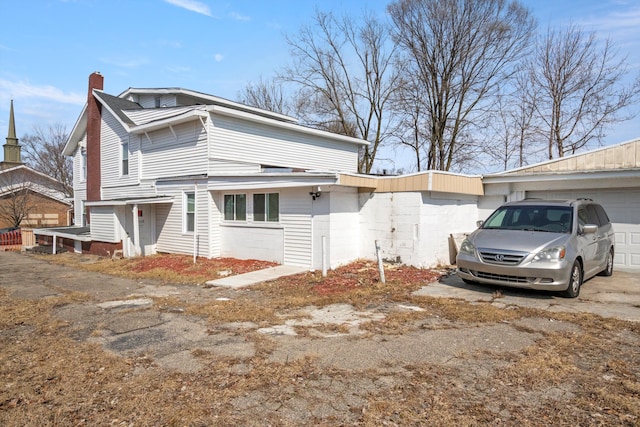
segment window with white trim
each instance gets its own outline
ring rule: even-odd
[[[122,146],[122,156],[121,171],[122,176],[130,174],[129,173],[129,144],[127,143],[123,143]]]
[[[82,147],[80,151],[80,158],[82,175],[81,176],[83,181],[86,181],[87,175],[87,157],[86,148]]]
[[[184,199],[184,232],[194,232],[195,228],[195,192],[186,192]]]
[[[279,222],[279,193],[255,193],[253,196],[253,220],[257,222]]]
[[[224,196],[224,221],[246,221],[246,194],[228,194]]]

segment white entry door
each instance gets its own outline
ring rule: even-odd
[[[138,219],[141,255],[151,255],[156,253],[154,236],[155,232],[154,227],[155,223],[154,218],[155,210],[153,205],[140,205],[138,208]]]

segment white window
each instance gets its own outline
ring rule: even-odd
[[[87,157],[86,148],[81,148],[80,158],[82,174],[81,176],[83,181],[86,181],[87,175]]]
[[[195,229],[195,193],[191,192],[187,192],[189,193],[185,193],[184,216],[184,228],[185,232],[193,232]]]
[[[81,220],[80,222],[81,226],[85,227],[85,226],[89,225],[87,219],[87,207],[84,200],[79,203],[81,204],[80,209]]]
[[[224,221],[246,221],[246,194],[229,194],[224,196]]]
[[[123,143],[122,146],[122,155],[121,174],[124,175],[128,175],[129,173],[129,144],[127,143]]]
[[[279,222],[279,193],[257,193],[253,195],[253,220],[256,221]]]

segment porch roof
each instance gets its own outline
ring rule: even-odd
[[[33,233],[36,235],[55,236],[69,239],[73,240],[86,241],[91,241],[90,228],[87,226],[83,227],[73,226],[68,227],[55,227],[47,228],[33,229]]]
[[[173,203],[175,197],[171,196],[155,196],[151,197],[123,198],[106,200],[94,201],[88,201],[84,204],[88,207],[111,206],[120,206],[131,205],[138,204],[136,205],[160,204]]]

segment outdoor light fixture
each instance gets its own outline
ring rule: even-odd
[[[315,200],[321,196],[321,192],[319,191],[313,192],[313,191],[308,194],[311,195],[313,200]]]

